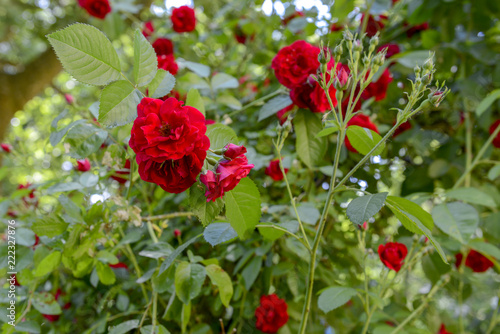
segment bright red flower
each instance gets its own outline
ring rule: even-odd
[[[78,0],[79,5],[89,13],[90,15],[100,19],[104,19],[109,12],[111,12],[111,8],[110,4],[108,0]]]
[[[494,133],[494,132],[500,125],[500,120],[498,120],[492,124],[489,129],[489,131],[490,135]],[[495,138],[494,138],[492,143],[496,148],[500,148],[500,131]]]
[[[347,125],[348,127],[353,125],[358,126],[365,128],[367,128],[376,132],[377,133],[379,133],[377,126],[373,123],[371,122],[369,117],[365,115],[361,114],[359,114],[351,118]],[[351,144],[348,138],[346,136],[345,141],[345,143],[348,150],[352,152],[357,153],[357,151]]]
[[[407,30],[406,35],[407,33],[408,38],[410,38],[417,33],[429,29],[429,25],[428,22],[424,22],[424,23],[413,26]],[[404,25],[405,27],[409,25],[406,22]]]
[[[384,265],[390,269],[394,270],[398,273],[401,268],[404,260],[407,254],[407,248],[404,244],[395,242],[389,242],[385,245],[380,245],[378,249],[378,253],[380,258]]]
[[[275,159],[271,161],[267,168],[266,166],[265,173],[265,174],[269,176],[275,181],[279,181],[283,179],[284,177],[281,171],[279,164],[279,159]],[[285,174],[290,170],[288,168],[284,168]]]
[[[166,38],[157,38],[153,44],[152,45],[154,49],[157,56],[168,55],[172,55],[173,53],[173,44],[171,40]]]
[[[174,31],[179,33],[184,32],[190,32],[195,29],[196,23],[195,13],[193,9],[187,6],[182,6],[178,8],[174,8],[172,12],[171,19],[173,26]]]
[[[393,78],[391,74],[386,68],[382,74],[376,82],[371,82],[362,93],[362,99],[368,99],[374,96],[376,101],[379,101],[385,98],[386,96],[388,85],[392,82]]]
[[[124,165],[124,170],[116,171],[113,173],[115,174],[110,176],[110,177],[121,184],[125,184],[129,179],[128,175],[130,174],[130,168],[131,164],[129,159],[127,159]],[[120,176],[123,175],[125,176]]]
[[[340,31],[344,29],[344,27],[341,23],[340,25],[337,21],[337,23],[333,23],[331,27],[330,28],[330,32],[335,32]]]
[[[285,26],[292,20],[297,17],[303,17],[306,15],[301,11],[296,11],[290,15],[286,17],[282,20],[283,25]]]
[[[284,299],[280,299],[276,294],[272,294],[267,296],[265,295],[261,296],[260,302],[260,306],[255,310],[256,324],[256,328],[264,333],[277,333],[278,330],[287,323],[289,317],[287,311],[287,305]]]
[[[210,119],[206,119],[205,121],[205,125],[209,125],[217,123],[215,121]]]
[[[5,152],[8,153],[10,153],[13,148],[10,144],[5,143],[1,143],[3,144],[0,144],[1,149]]]
[[[149,38],[153,33],[155,30],[153,25],[151,21],[147,21],[144,26],[144,30],[143,28],[142,32],[145,38]]]
[[[81,172],[85,172],[90,170],[91,169],[91,165],[89,160],[88,159],[85,159],[81,160],[77,160],[77,164],[75,167],[75,169]]]
[[[389,58],[395,55],[396,54],[400,53],[400,48],[397,44],[391,43],[386,44],[382,45],[379,47],[377,52],[381,52],[382,50],[386,49],[386,58]]]
[[[230,144],[226,146],[227,150],[224,155],[226,159],[220,160],[217,165],[215,173],[210,170],[205,174],[200,175],[200,180],[207,188],[205,195],[207,197],[207,201],[214,201],[218,198],[222,197],[224,193],[230,191],[235,188],[242,178],[246,177],[254,166],[253,164],[248,164],[248,161],[245,155],[246,150],[243,146],[239,147],[235,145],[231,148]]]
[[[108,264],[109,267],[112,268],[116,269],[121,268],[128,270],[129,269],[127,265],[126,264],[122,262],[119,262],[115,264]]]
[[[158,65],[158,69],[163,69],[171,73],[172,75],[176,75],[178,71],[178,65],[175,60],[175,57],[171,54],[167,55],[162,55],[157,57]]]
[[[300,108],[306,108],[310,110],[315,113],[322,113],[331,109],[329,102],[324,90],[321,87],[319,83],[311,79],[309,79],[306,83],[300,86],[293,88],[290,92],[290,97],[294,103],[296,105]],[[336,91],[334,85],[329,86],[329,94],[332,101],[334,107],[338,106],[337,105],[337,101],[335,97]],[[329,80],[330,76],[329,74],[326,74],[327,80]]]
[[[281,49],[273,59],[271,67],[274,69],[276,77],[281,84],[291,89],[302,85],[306,83],[310,74],[315,74],[320,64],[318,60],[319,48],[311,45],[303,40],[299,40],[288,46]]]
[[[280,122],[280,125],[283,125],[285,121],[286,121],[288,116],[287,117],[288,112],[292,110],[294,108],[294,104],[292,104],[278,111],[276,115],[278,118]]]
[[[181,236],[181,231],[179,229],[175,229],[173,232],[175,238],[177,238]]]
[[[452,334],[452,333],[447,331],[444,324],[441,324],[438,334]]]
[[[370,14],[369,15],[367,20],[366,33],[368,37],[372,37],[379,31],[384,28],[385,25],[388,18],[386,15],[378,15],[374,16]],[[362,25],[365,18],[365,14],[363,14],[361,18],[361,23]]]
[[[474,250],[470,250],[467,256],[465,261],[465,265],[470,268],[477,273],[481,273],[486,271],[494,265],[493,262],[480,253]],[[458,269],[462,262],[463,256],[461,253],[455,254],[456,261],[455,265]]]
[[[136,154],[142,153],[147,156],[152,160],[160,163],[166,160],[175,160],[180,159],[197,149],[203,148],[206,151],[210,145],[209,138],[205,135],[206,131],[205,118],[201,112],[194,108],[189,106],[183,106],[183,102],[173,98],[169,98],[164,101],[158,99],[148,98],[143,98],[137,108],[138,112],[138,116],[135,120],[132,129],[129,144]]]
[[[411,125],[410,121],[405,121],[407,122],[402,123],[395,131],[393,134],[393,138],[397,137],[398,136],[404,132],[410,130],[412,127],[412,123]]]

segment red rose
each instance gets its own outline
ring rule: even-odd
[[[408,37],[409,38],[410,38],[417,33],[425,30],[429,29],[429,25],[428,22],[424,22],[424,23],[413,26],[408,29],[406,33]],[[406,23],[403,25],[406,27],[409,25]]]
[[[264,333],[277,333],[278,330],[287,323],[289,317],[287,311],[287,305],[285,300],[278,298],[276,294],[272,294],[267,296],[263,295],[260,300],[260,306],[255,310],[256,324],[256,328]]]
[[[378,253],[380,258],[384,265],[390,269],[394,270],[398,273],[401,268],[404,260],[407,254],[407,248],[404,244],[395,242],[389,242],[385,245],[380,245],[378,249]]]
[[[379,47],[377,52],[380,52],[386,49],[386,58],[389,58],[395,55],[396,54],[400,53],[400,49],[398,45],[397,44],[389,43],[390,44],[385,44]]]
[[[178,71],[178,65],[175,60],[175,57],[171,54],[167,55],[162,55],[157,57],[158,65],[158,69],[163,69],[171,73],[172,75],[176,75]]]
[[[109,12],[111,12],[111,7],[108,0],[78,0],[79,5],[89,13],[90,15],[100,19],[104,19]]]
[[[88,159],[85,159],[81,160],[77,160],[77,166],[75,166],[75,169],[81,172],[85,172],[90,170],[91,169],[91,165],[89,160]]]
[[[398,136],[404,132],[410,130],[412,127],[412,123],[411,125],[410,121],[405,121],[407,122],[402,123],[395,131],[393,134],[393,138],[397,137]]]
[[[330,105],[327,97],[323,89],[318,82],[311,80],[309,82],[302,85],[298,87],[293,88],[290,92],[290,97],[294,103],[296,105],[300,108],[305,108],[310,110],[315,113],[322,113],[326,111],[330,110]],[[337,101],[335,97],[336,90],[332,84],[329,88],[329,94],[332,101],[334,107],[338,106],[337,105]],[[327,80],[329,80],[329,74],[327,74]]]
[[[142,32],[145,38],[149,38],[153,33],[154,31],[154,27],[151,21],[147,21],[144,26],[144,30],[143,28]]]
[[[30,193],[26,196],[23,196],[22,199],[25,205],[27,206],[31,205],[38,206],[38,201],[35,196],[34,191],[35,193],[35,188],[33,188],[31,183],[27,183],[25,184],[19,185],[17,188],[18,190],[23,189],[31,189]]]
[[[275,181],[279,181],[283,179],[284,177],[281,171],[279,164],[279,159],[275,159],[270,162],[269,166],[265,168],[265,174],[269,176]],[[285,175],[288,171],[290,170],[288,168],[284,168]]]
[[[180,230],[179,229],[175,229],[173,232],[175,238],[179,238],[181,235],[182,234]]]
[[[139,166],[139,174],[142,180],[157,184],[165,191],[171,193],[180,193],[191,187],[196,181],[197,177],[201,171],[206,156],[206,152],[210,145],[208,139],[201,148],[196,148],[191,152],[176,160],[166,160],[162,162],[156,162],[148,156],[139,152],[136,156],[136,160]]]
[[[498,120],[492,124],[489,129],[489,131],[490,135],[494,133],[494,132],[500,125],[500,120]],[[496,137],[494,139],[492,143],[496,148],[500,148],[500,133],[498,133]]]
[[[372,37],[379,31],[384,28],[385,24],[385,23],[388,18],[386,15],[378,15],[374,16],[370,14],[369,15],[367,21],[366,29],[366,33],[368,37]],[[365,14],[363,14],[361,18],[361,24],[363,24],[365,18]]]
[[[196,22],[195,13],[193,9],[187,6],[182,6],[178,8],[174,8],[172,12],[171,19],[173,26],[174,31],[179,33],[184,32],[192,32],[195,28]]]
[[[135,120],[132,129],[129,144],[136,154],[142,153],[157,162],[162,162],[166,160],[177,160],[197,149],[202,148],[206,151],[210,145],[208,137],[205,135],[206,131],[205,118],[201,112],[194,108],[189,106],[182,106],[183,102],[179,101],[174,98],[169,98],[164,101],[157,99],[147,98],[143,98],[137,108],[138,112],[138,116]]]
[[[110,177],[121,184],[125,184],[129,179],[128,175],[130,174],[130,167],[131,165],[130,160],[127,159],[124,166],[123,170],[115,171],[113,176],[112,174]],[[119,175],[127,175],[124,177]]]
[[[294,104],[292,104],[278,111],[276,115],[278,118],[280,122],[280,126],[281,124],[282,126],[287,119],[289,111],[290,111],[294,108]]]
[[[119,262],[115,264],[109,264],[107,265],[111,268],[117,269],[122,268],[127,270],[129,269],[127,265],[126,264],[122,262]]]
[[[493,267],[494,263],[480,253],[474,250],[470,250],[467,256],[465,261],[465,265],[473,270],[474,272],[479,273],[487,271],[489,268]],[[461,253],[455,254],[456,261],[455,265],[458,269],[462,262],[463,256]]]
[[[452,334],[452,333],[447,331],[444,324],[441,324],[438,334]]]
[[[168,55],[174,54],[173,53],[173,44],[171,40],[166,38],[157,38],[153,44],[152,45],[154,49],[157,56]]]
[[[242,178],[246,177],[254,166],[253,164],[248,164],[248,161],[245,155],[246,150],[243,146],[239,147],[230,143],[226,148],[228,149],[224,155],[226,159],[220,160],[217,165],[216,172],[210,170],[205,174],[200,175],[200,180],[207,188],[205,195],[207,197],[207,201],[214,201],[218,198],[222,197],[225,193],[235,188]]]
[[[335,32],[343,30],[344,28],[342,24],[340,24],[337,22],[338,23],[333,23],[331,27],[330,28],[330,32]]]
[[[210,119],[206,119],[205,121],[205,125],[209,125],[217,123],[215,121]]]
[[[285,25],[285,26],[292,20],[297,17],[303,17],[305,16],[303,12],[301,11],[297,11],[286,17],[282,20],[283,25]]]
[[[387,68],[382,74],[376,82],[371,82],[362,93],[362,99],[368,99],[374,96],[376,101],[379,101],[385,98],[388,86],[392,82],[393,78],[391,74]]]
[[[319,48],[311,45],[303,40],[299,40],[288,46],[281,49],[273,59],[271,67],[274,69],[276,77],[280,83],[288,88],[294,88],[306,83],[306,82],[310,74],[315,74],[320,64],[318,60]]]
[[[57,321],[60,317],[60,315],[53,315],[43,314],[41,315],[49,321],[49,322],[53,322]],[[63,293],[61,289],[58,289],[55,294],[54,297],[55,301],[57,302],[59,299],[59,297],[65,295],[65,293]],[[71,303],[69,302],[68,302],[64,304],[62,308],[63,309],[67,310],[68,309],[71,307]]]
[[[0,144],[1,149],[5,152],[8,153],[10,153],[12,149],[12,146],[11,145],[6,143],[1,143],[3,144]]]
[[[355,116],[351,118],[351,119],[347,124],[348,127],[354,125],[369,129],[374,131],[377,133],[379,133],[377,126],[371,122],[369,117],[365,115],[361,114],[359,114]],[[348,150],[352,152],[357,153],[357,151],[351,144],[348,138],[346,136],[345,140],[345,143]]]

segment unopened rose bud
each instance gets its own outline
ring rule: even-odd
[[[74,99],[72,95],[68,94],[64,94],[65,99],[68,104],[72,105],[74,103]]]
[[[414,69],[415,74],[417,78],[419,78],[421,73],[421,69],[417,64]]]
[[[337,90],[345,90],[348,88],[350,79],[348,74],[342,67],[338,74],[336,79],[334,85]]]
[[[358,52],[360,52],[360,54],[363,50],[363,46],[361,41],[359,40],[355,40],[353,44],[353,51]]]
[[[445,96],[444,92],[442,91],[436,91],[433,93],[429,94],[429,96],[428,97],[430,102],[436,107],[438,107],[440,103],[441,103]]]
[[[215,165],[214,166],[219,163],[218,162],[218,161],[210,157],[206,157],[206,161],[211,165]]]
[[[181,235],[182,234],[180,230],[179,229],[175,229],[173,232],[175,238],[179,238]]]
[[[368,230],[368,223],[365,221],[362,225],[362,227],[365,231]]]
[[[351,32],[347,29],[343,31],[343,38],[348,41],[352,41],[353,40],[353,36]]]
[[[11,145],[6,143],[1,143],[3,144],[0,144],[1,149],[5,152],[7,153],[11,153],[12,147]]]
[[[86,172],[90,170],[91,169],[91,165],[89,160],[88,159],[85,159],[81,160],[77,160],[77,164],[75,167],[75,169],[81,172]]]
[[[369,52],[372,53],[376,48],[379,42],[378,33],[370,39],[370,41]]]
[[[330,62],[331,58],[330,50],[327,48],[322,48],[321,52],[318,55],[318,60],[320,63],[321,64],[327,64]]]
[[[434,67],[434,64],[432,58],[429,58],[424,64],[423,66],[425,71],[425,73],[432,71]]]
[[[425,86],[427,86],[431,84],[432,80],[432,74],[430,73],[425,74],[422,78],[422,81]]]
[[[374,57],[373,62],[373,64],[380,67],[381,66],[382,66],[385,61],[385,55],[383,53],[379,53]]]

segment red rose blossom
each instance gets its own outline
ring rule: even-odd
[[[179,33],[184,32],[192,32],[195,28],[196,22],[195,13],[193,9],[187,6],[182,6],[178,8],[174,8],[172,12],[171,19],[173,26],[174,31]]]
[[[390,269],[394,270],[398,273],[401,268],[404,260],[407,254],[407,248],[404,244],[395,242],[389,242],[385,245],[380,245],[378,249],[378,253],[380,258],[384,265]]]
[[[153,33],[155,30],[153,25],[151,21],[147,21],[144,26],[144,30],[143,28],[142,33],[143,34],[145,38],[149,38]]]
[[[330,105],[327,97],[324,90],[321,87],[319,83],[311,79],[308,82],[298,87],[293,88],[290,92],[290,97],[294,103],[296,105],[300,108],[305,108],[310,110],[315,113],[322,113],[326,111],[330,110]],[[338,106],[337,105],[337,101],[335,97],[336,90],[333,84],[329,88],[329,94],[332,101],[334,107]],[[329,80],[330,76],[329,74],[326,74],[327,80]]]
[[[100,19],[104,19],[109,12],[111,12],[111,8],[110,4],[108,0],[78,0],[79,5],[89,13],[90,15]]]
[[[153,44],[152,45],[154,49],[157,56],[168,55],[174,54],[173,53],[173,44],[171,40],[166,38],[157,38]]]
[[[12,147],[11,145],[6,143],[1,143],[3,144],[0,144],[1,149],[5,152],[7,153],[11,153]]]
[[[287,311],[287,305],[284,299],[280,299],[276,294],[272,294],[267,296],[265,295],[261,296],[260,302],[260,306],[255,310],[256,324],[256,328],[264,333],[277,333],[278,330],[287,323],[289,317]]]
[[[452,333],[447,331],[444,324],[441,324],[438,334],[452,334]]]
[[[117,269],[122,268],[127,270],[129,269],[127,265],[126,264],[122,262],[119,262],[115,264],[109,264],[107,265],[111,268]]]
[[[53,322],[57,321],[60,317],[60,315],[55,315],[43,314],[41,315],[49,321],[49,322]],[[59,287],[54,296],[55,301],[58,302],[60,296],[61,296],[65,295]],[[62,308],[63,309],[67,310],[68,309],[71,307],[71,302],[68,302],[64,304]]]
[[[477,273],[481,273],[486,271],[494,265],[493,262],[480,253],[474,250],[470,250],[467,256],[465,261],[465,265],[470,268]],[[455,265],[458,269],[462,262],[463,256],[461,253],[455,254],[456,261]]]
[[[428,22],[426,22],[410,27],[407,31],[406,33],[409,39],[410,38],[419,32],[429,29],[429,25]],[[404,26],[407,27],[409,23],[405,23]]]
[[[85,159],[81,160],[77,160],[77,164],[75,167],[75,169],[81,172],[85,172],[90,170],[91,169],[91,165],[89,160],[88,159]]]
[[[387,68],[382,74],[376,82],[371,82],[362,93],[362,99],[368,99],[374,96],[376,101],[379,101],[385,98],[388,86],[392,82],[393,78],[391,74]]]
[[[330,28],[330,32],[335,32],[340,31],[344,29],[344,26],[341,24],[337,22],[338,23],[333,23]]]
[[[175,57],[171,54],[167,55],[162,55],[157,57],[158,65],[158,69],[163,69],[171,73],[172,75],[176,75],[178,71],[178,65],[175,60]]]
[[[225,193],[235,188],[242,178],[246,177],[254,166],[253,164],[248,164],[248,160],[244,154],[246,153],[246,148],[242,146],[239,147],[232,144],[226,146],[227,150],[224,154],[225,159],[219,161],[215,173],[211,170],[207,171],[207,173],[200,175],[200,180],[207,188],[205,195],[207,197],[207,201],[214,201],[218,198],[222,197]]]
[[[179,238],[181,235],[181,231],[179,229],[175,229],[173,232],[175,238]]]
[[[500,120],[498,120],[492,124],[489,129],[489,131],[490,135],[494,133],[494,132],[500,125]],[[492,143],[496,148],[500,148],[500,131],[495,138],[494,138]]]
[[[265,173],[265,174],[269,176],[275,181],[281,181],[284,177],[281,171],[279,164],[279,159],[275,159],[271,161],[267,168],[266,166]],[[285,175],[288,171],[290,170],[288,168],[284,168]]]
[[[381,45],[378,49],[377,53],[378,52],[380,52],[386,49],[386,58],[389,58],[395,55],[396,54],[400,53],[400,47],[396,44],[392,43],[388,43],[388,44]]]
[[[410,121],[405,121],[407,122],[402,123],[395,131],[393,134],[393,138],[397,137],[398,136],[404,132],[405,132],[411,129],[412,127],[412,123],[411,125]]]
[[[276,77],[281,84],[291,89],[305,84],[310,74],[315,74],[319,66],[318,55],[321,50],[317,47],[313,46],[303,40],[299,40],[281,49],[273,59],[271,67],[274,69]]]
[[[351,119],[347,124],[348,127],[353,125],[358,126],[372,130],[376,132],[377,133],[379,133],[377,126],[371,122],[369,117],[365,115],[361,114],[359,114],[355,116],[351,118]],[[348,138],[346,136],[345,140],[345,143],[348,150],[352,152],[357,153],[357,151],[351,144]]]
[[[137,108],[138,112],[138,116],[135,120],[132,129],[129,144],[136,154],[142,153],[156,162],[163,162],[166,160],[176,160],[181,158],[195,150],[201,148],[206,151],[210,145],[208,137],[205,135],[206,131],[205,118],[201,112],[194,108],[189,106],[183,106],[183,102],[179,101],[173,97],[163,101],[159,99],[147,98],[143,98]]]
[[[379,31],[384,28],[386,22],[388,18],[386,15],[378,15],[374,16],[370,14],[369,15],[367,21],[366,29],[366,33],[368,37],[373,37]],[[361,18],[361,23],[362,25],[365,18],[365,14],[363,14]]]
[[[110,177],[121,184],[125,184],[129,179],[128,175],[130,174],[130,168],[131,164],[129,159],[128,158],[125,162],[123,170],[115,171],[113,176],[112,174]],[[123,175],[125,176],[120,176]]]

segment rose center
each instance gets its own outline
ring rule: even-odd
[[[160,129],[160,131],[159,131],[162,136],[167,137],[171,135],[172,126],[169,124],[164,124]]]

